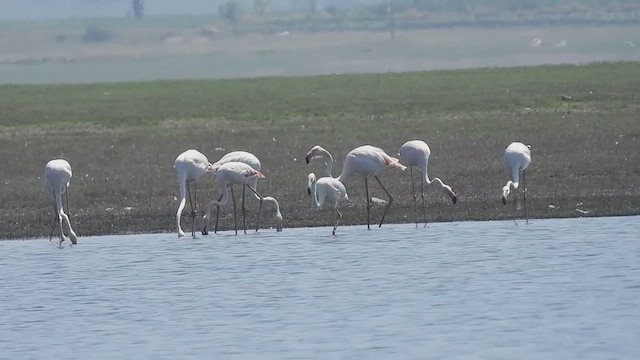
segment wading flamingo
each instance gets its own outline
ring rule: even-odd
[[[528,223],[528,213],[526,201],[525,169],[531,164],[531,159],[530,146],[524,144],[520,142],[512,142],[506,149],[504,155],[504,160],[511,173],[511,178],[503,188],[502,191],[502,201],[504,205],[506,205],[510,194],[514,193],[519,187],[519,174],[522,170],[522,187],[523,199],[526,223]],[[514,223],[516,220],[516,196],[513,194],[513,211]]]
[[[62,194],[64,193],[68,196],[68,188],[70,180],[72,176],[72,172],[70,164],[65,159],[57,159],[49,161],[45,166],[44,175],[46,189],[51,196],[53,200],[55,218],[54,227],[58,224],[59,247],[65,239],[63,231],[63,220],[67,226],[69,231],[68,236],[73,245],[77,244],[77,236],[71,226],[69,218],[64,212],[62,200]],[[67,211],[68,209],[68,197],[67,198]]]
[[[314,173],[308,174],[308,192],[312,199],[313,203],[319,208],[323,205],[325,201],[333,203],[336,214],[336,222],[333,228],[332,234],[334,235],[342,216],[338,208],[341,202],[348,199],[348,197],[345,186],[339,181],[331,176],[331,171],[333,159],[330,153],[320,146],[315,146],[307,153],[306,160],[307,165],[312,159],[325,158],[325,176],[317,179]]]
[[[363,145],[352,150],[346,155],[343,167],[342,172],[336,179],[343,184],[351,174],[360,174],[364,179],[367,204],[366,208],[367,212],[367,228],[370,229],[370,216],[371,200],[369,195],[368,182],[368,178],[373,176],[387,195],[389,199],[383,213],[379,226],[381,227],[387,212],[394,200],[377,176],[378,173],[388,167],[393,167],[398,168],[404,171],[407,167],[400,163],[398,159],[390,156],[380,148],[369,145]],[[328,168],[330,171],[332,157],[327,157],[329,163]]]
[[[225,163],[232,162],[241,162],[251,166],[254,170],[261,171],[261,161],[253,154],[246,151],[234,151],[226,154],[211,166],[214,169]],[[283,220],[278,201],[273,197],[270,196],[262,198],[262,201],[266,203],[272,204],[275,209],[276,229],[278,232],[282,231],[282,224]],[[257,187],[258,177],[252,177],[249,184],[253,189],[257,191]],[[216,208],[216,220],[214,229],[214,233],[217,232],[219,215],[219,207]],[[243,187],[242,208],[243,215],[245,213],[244,198],[245,191]],[[258,200],[260,200],[260,198],[254,193],[251,198]],[[246,220],[243,219],[244,230],[246,233]],[[222,199],[218,199],[219,202]]]
[[[197,182],[206,172],[211,171],[211,165],[205,155],[194,149],[190,149],[180,154],[176,159],[174,165],[177,173],[180,196],[180,203],[177,211],[176,218],[179,238],[186,236],[181,227],[181,217],[186,201],[186,197],[188,193],[191,212],[190,214],[191,220],[192,235],[195,239],[195,233],[194,224],[196,215],[197,199]],[[190,183],[194,183],[194,195],[192,200],[190,188]]]
[[[231,187],[231,197],[233,202],[234,212],[234,224],[237,235],[237,221],[235,200],[232,185],[238,184],[244,187],[248,185],[250,190],[260,199],[258,214],[256,225],[256,232],[259,228],[260,214],[262,209],[263,197],[255,191],[255,189],[250,185],[252,177],[264,178],[264,175],[249,165],[241,162],[228,162],[213,169],[215,177],[219,185],[221,196],[219,201],[210,201],[207,207],[206,213],[203,218],[203,223],[202,234],[207,235],[208,233],[206,228],[210,219],[210,213],[213,206],[223,207],[229,202],[229,191]],[[246,215],[243,212],[243,217]]]
[[[425,183],[430,186],[433,185],[443,191],[451,200],[455,205],[457,201],[456,195],[452,190],[450,186],[443,183],[441,179],[437,178],[430,180],[428,174],[428,163],[431,151],[427,143],[421,140],[412,140],[404,143],[400,148],[399,153],[402,163],[410,168],[411,184],[411,189],[414,205],[414,213],[416,225],[418,225],[417,212],[417,198],[415,191],[414,179],[412,170],[415,165],[419,170],[421,183],[420,192],[421,196],[424,222],[426,227],[426,214],[424,188]]]

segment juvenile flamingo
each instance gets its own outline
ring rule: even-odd
[[[185,206],[187,193],[188,193],[191,211],[190,215],[191,219],[192,237],[195,237],[195,233],[194,224],[196,215],[197,199],[197,182],[206,172],[211,171],[211,165],[205,155],[194,149],[190,149],[180,154],[176,159],[174,165],[177,173],[180,196],[180,201],[176,216],[179,237],[186,236],[181,227],[181,216]],[[194,199],[192,199],[190,188],[190,183],[194,183]]]
[[[261,171],[261,161],[253,154],[246,151],[234,151],[226,154],[211,166],[214,169],[225,163],[232,162],[241,162],[251,166],[254,170]],[[273,197],[268,196],[261,199],[263,202],[272,204],[276,212],[275,216],[276,224],[276,229],[278,232],[282,231],[282,224],[283,220],[278,201]],[[257,191],[257,187],[258,177],[252,177],[249,184],[253,189]],[[217,233],[219,214],[219,207],[216,208],[216,220],[214,230]],[[245,191],[243,186],[242,208],[243,214],[245,213],[244,198]],[[261,200],[257,195],[253,194],[252,199]],[[243,217],[244,229],[246,233],[246,221]],[[219,202],[222,199],[218,199]]]
[[[526,222],[528,224],[528,213],[526,199],[525,169],[531,164],[531,159],[530,146],[524,144],[520,142],[512,142],[506,149],[504,155],[504,160],[511,173],[511,178],[503,188],[502,191],[502,201],[505,206],[508,200],[509,195],[515,192],[516,189],[519,189],[519,174],[522,170],[522,177],[523,199]],[[516,197],[514,193],[513,197],[513,211],[514,223],[516,220]]]
[[[400,163],[398,159],[390,156],[380,148],[369,145],[363,145],[352,150],[346,155],[343,167],[342,172],[336,179],[343,184],[351,174],[358,174],[364,178],[367,204],[366,208],[367,212],[367,228],[370,229],[370,216],[371,200],[369,195],[368,182],[368,178],[373,176],[387,195],[389,199],[383,213],[379,226],[381,227],[387,212],[394,200],[391,195],[380,181],[377,175],[379,172],[389,167],[398,168],[403,171],[407,168]],[[332,165],[332,157],[327,156],[328,162]]]
[[[49,161],[45,166],[44,175],[46,191],[51,195],[53,202],[55,217],[54,227],[57,222],[60,247],[65,238],[63,230],[63,221],[67,225],[69,232],[69,238],[73,245],[77,244],[77,236],[71,226],[69,218],[63,209],[62,196],[63,192],[68,195],[68,188],[70,180],[72,176],[72,172],[70,164],[65,159],[57,159]],[[68,197],[67,199],[67,209],[68,207]]]
[[[236,234],[237,234],[237,220],[235,199],[233,195],[233,190],[232,185],[237,184],[244,186],[248,185],[250,190],[260,199],[258,214],[256,225],[256,232],[259,228],[260,214],[263,202],[263,197],[250,185],[252,177],[264,178],[264,175],[249,165],[241,162],[228,162],[219,166],[213,170],[217,181],[219,185],[221,195],[220,200],[216,200],[209,202],[206,212],[203,218],[203,223],[202,234],[207,235],[208,233],[206,228],[210,219],[210,213],[213,206],[223,207],[229,202],[229,188],[231,188],[231,197],[233,202],[234,212],[234,222]]]
[[[338,209],[341,202],[348,199],[348,197],[345,186],[339,181],[331,176],[331,168],[333,163],[333,159],[330,153],[320,146],[315,146],[307,153],[306,160],[307,165],[312,159],[325,158],[325,176],[318,179],[314,173],[308,174],[308,193],[311,195],[313,203],[319,208],[323,205],[325,201],[333,203],[336,214],[336,222],[333,228],[332,234],[334,235],[341,219],[342,215]]]
[[[417,198],[415,191],[414,179],[412,170],[415,165],[419,169],[420,173],[421,186],[420,191],[421,196],[424,222],[426,226],[426,214],[424,188],[425,183],[430,186],[433,185],[443,191],[451,200],[455,205],[457,201],[456,195],[452,190],[450,186],[443,183],[442,179],[436,178],[430,181],[428,174],[428,163],[431,151],[428,145],[423,140],[412,140],[404,143],[400,148],[399,153],[402,163],[410,167],[411,187],[414,205],[414,213],[417,227],[418,221],[416,212],[417,208]]]

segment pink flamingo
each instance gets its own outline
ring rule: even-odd
[[[389,199],[383,213],[379,226],[381,227],[387,212],[394,200],[393,198],[378,178],[377,174],[381,171],[389,167],[398,168],[404,171],[407,168],[399,162],[399,159],[392,157],[380,148],[369,145],[363,145],[352,150],[346,155],[343,167],[342,172],[336,179],[343,184],[351,174],[357,174],[364,177],[367,206],[367,228],[370,229],[370,216],[371,200],[369,195],[368,182],[368,178],[373,176],[387,195]],[[326,156],[329,163],[332,163],[332,157]],[[308,153],[307,158],[310,158]]]
[[[325,201],[333,203],[336,214],[336,222],[333,228],[332,234],[334,235],[341,219],[342,215],[338,209],[341,202],[347,200],[348,197],[345,186],[337,179],[331,176],[331,168],[333,163],[333,159],[330,153],[320,146],[315,146],[307,154],[306,159],[307,165],[311,159],[321,158],[325,158],[325,176],[318,179],[314,173],[308,174],[308,192],[312,199],[314,204],[319,208],[323,205]]]
[[[190,216],[191,218],[192,235],[195,239],[195,233],[194,224],[196,215],[197,199],[197,182],[206,172],[211,171],[211,165],[205,155],[194,149],[190,149],[180,154],[176,159],[174,165],[177,173],[180,196],[180,203],[177,212],[176,217],[179,237],[184,237],[185,234],[181,228],[181,216],[185,206],[187,193],[188,193],[191,212]],[[194,185],[194,200],[192,201],[190,186],[192,182]]]
[[[69,238],[73,245],[77,244],[77,236],[71,226],[69,218],[63,209],[62,196],[63,193],[68,196],[68,187],[72,176],[72,172],[70,164],[65,159],[57,159],[49,161],[45,166],[44,175],[46,191],[51,195],[53,202],[55,217],[54,228],[56,221],[58,225],[59,247],[65,239],[63,229],[63,222],[67,225],[69,232]],[[68,208],[68,198],[67,196],[67,210]]]
[[[214,169],[225,163],[232,162],[241,162],[247,164],[257,171],[261,171],[261,161],[253,154],[246,151],[233,151],[226,154],[211,166]],[[266,203],[272,204],[275,209],[276,230],[279,232],[282,231],[282,224],[283,220],[278,201],[273,197],[262,197],[262,201]],[[257,187],[258,177],[251,177],[248,185],[257,191]],[[214,233],[217,232],[219,215],[219,206],[216,210],[216,220],[214,229]],[[243,186],[242,205],[241,207],[244,215],[245,212],[245,207],[244,203],[245,195],[245,189]],[[252,199],[260,200],[260,198],[254,193]],[[246,221],[243,217],[244,230],[246,233]],[[218,199],[219,202],[222,199]]]
[[[206,228],[210,219],[210,213],[213,206],[225,206],[229,200],[229,188],[231,188],[231,197],[233,202],[234,212],[234,222],[236,234],[237,234],[237,221],[235,200],[232,186],[235,184],[243,185],[243,187],[248,185],[250,190],[260,199],[260,203],[256,225],[256,232],[259,228],[260,214],[263,202],[263,198],[251,185],[251,178],[256,177],[261,178],[265,178],[263,174],[247,164],[240,162],[229,162],[221,165],[214,169],[214,174],[219,184],[221,196],[219,201],[210,201],[207,207],[206,213],[203,218],[203,222],[202,235],[208,235]]]
[[[415,191],[414,179],[412,170],[415,165],[420,171],[421,188],[420,189],[424,221],[426,226],[426,214],[424,188],[424,183],[430,186],[433,185],[442,190],[448,196],[455,205],[457,201],[457,197],[449,185],[444,184],[442,180],[437,177],[430,181],[428,174],[428,163],[431,151],[428,145],[424,141],[418,140],[411,140],[403,144],[400,149],[399,153],[402,163],[410,167],[411,187],[414,205],[414,211],[416,226],[418,225],[416,210],[417,210],[417,198]]]
[[[513,142],[505,149],[504,158],[505,163],[511,172],[511,178],[503,188],[502,191],[502,201],[505,206],[510,194],[519,188],[519,174],[522,170],[523,196],[523,200],[525,213],[526,223],[528,223],[528,214],[526,200],[525,170],[531,163],[531,159],[530,146],[524,144],[520,142]],[[513,201],[513,211],[514,223],[516,220],[516,197],[514,194]]]

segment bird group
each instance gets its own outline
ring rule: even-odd
[[[373,177],[388,197],[379,225],[382,226],[389,207],[393,204],[394,198],[384,186],[378,177],[378,173],[387,168],[396,168],[404,171],[409,166],[411,179],[411,189],[414,205],[414,216],[417,227],[418,221],[417,210],[418,204],[413,173],[413,168],[417,167],[420,178],[420,195],[423,219],[426,224],[425,185],[440,189],[456,205],[457,197],[451,187],[438,178],[430,179],[428,173],[428,163],[431,151],[428,145],[422,140],[410,140],[401,146],[398,154],[400,159],[389,155],[381,148],[369,145],[357,146],[345,156],[342,171],[338,177],[333,177],[332,172],[334,160],[330,152],[318,145],[312,147],[306,154],[306,163],[319,159],[324,161],[324,172],[322,176],[317,176],[312,171],[307,178],[308,192],[314,205],[319,208],[325,203],[332,203],[336,216],[332,232],[334,236],[342,216],[338,206],[349,198],[344,183],[351,175],[357,174],[364,179],[366,199],[367,228],[370,228],[370,210],[372,206],[372,200],[369,195],[369,178]],[[211,219],[211,210],[216,206],[216,221],[214,227],[214,233],[218,228],[219,208],[227,205],[231,199],[233,204],[234,224],[236,235],[238,231],[236,205],[233,189],[233,185],[242,185],[241,209],[243,217],[243,229],[246,234],[245,192],[248,186],[252,198],[259,202],[256,228],[258,232],[263,203],[270,203],[275,209],[276,231],[282,231],[282,217],[278,201],[272,197],[263,197],[257,190],[257,180],[265,177],[261,172],[261,162],[254,154],[244,151],[234,151],[227,154],[214,163],[210,163],[205,155],[193,148],[178,155],[174,163],[178,181],[180,200],[176,216],[178,237],[186,236],[181,226],[181,219],[188,197],[189,201],[192,234],[195,238],[195,224],[197,200],[196,182],[207,173],[212,173],[216,179],[220,190],[220,197],[209,202],[202,220],[201,233],[206,236]],[[67,235],[73,244],[77,244],[77,236],[71,226],[68,215],[64,211],[61,195],[66,194],[68,212],[68,187],[72,175],[70,163],[63,159],[55,159],[46,163],[44,176],[46,188],[53,201],[55,218],[53,230],[57,226],[60,245],[65,239],[63,223],[68,227]],[[522,189],[525,217],[528,223],[528,214],[526,202],[525,170],[531,163],[530,147],[520,142],[513,142],[505,150],[504,161],[511,173],[510,179],[502,190],[502,201],[505,206],[511,196],[513,200],[513,215],[516,220],[516,202],[515,191],[520,188],[520,172],[522,172]],[[191,193],[191,183],[195,189]]]

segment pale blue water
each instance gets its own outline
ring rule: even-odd
[[[640,359],[640,217],[537,220],[515,226],[512,221],[431,224],[426,228],[409,225],[388,225],[368,231],[363,226],[339,227],[337,237],[330,236],[330,228],[285,229],[282,233],[267,230],[247,235],[209,235],[194,239],[178,239],[175,234],[81,237],[78,246],[60,249],[49,240],[0,241],[0,359],[458,359]]]

